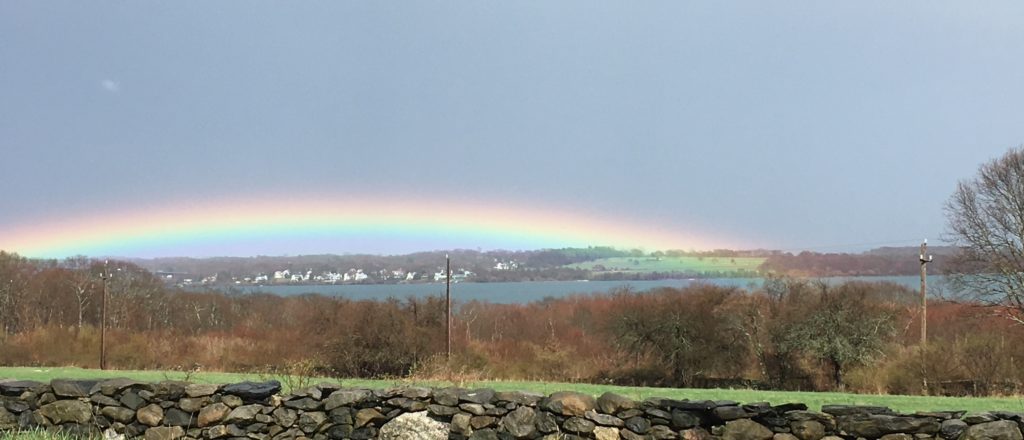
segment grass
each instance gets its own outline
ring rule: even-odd
[[[559,391],[576,391],[597,396],[605,392],[610,391],[639,400],[654,397],[699,400],[732,400],[745,403],[767,401],[776,404],[795,402],[806,403],[812,410],[818,410],[826,404],[882,405],[904,413],[919,411],[962,410],[977,412],[999,410],[1024,412],[1024,400],[1019,397],[986,397],[982,398],[918,396],[879,395],[820,392],[763,391],[742,389],[687,389],[628,387],[571,383],[512,381],[491,381],[455,383],[438,380],[380,380],[316,378],[302,378],[313,384],[323,382],[340,383],[344,387],[367,388],[386,388],[398,386],[419,386],[442,387],[455,385],[468,388],[486,387],[506,391],[530,391],[547,394]],[[271,377],[264,375],[210,372],[188,375],[182,372],[168,371],[105,371],[66,367],[0,367],[0,378],[6,378],[46,382],[54,378],[87,379],[118,377],[127,377],[142,381],[185,380],[201,383],[228,383],[249,380],[264,380],[275,378],[286,384],[299,382],[295,378],[281,377]]]
[[[764,262],[766,258],[744,257],[686,257],[623,257],[605,258],[569,265],[568,267],[593,271],[597,273],[605,273],[609,272],[626,273],[678,272],[699,274],[711,272],[716,273],[728,273],[739,272],[756,273],[760,265]]]

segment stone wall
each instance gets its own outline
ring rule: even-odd
[[[171,381],[144,383],[124,378],[99,381],[52,380],[49,384],[27,381],[0,381],[0,430],[42,428],[95,436],[102,433],[106,438],[143,437],[148,440],[204,439],[423,439],[731,439],[770,440],[871,439],[900,440],[923,439],[1021,439],[1022,414],[997,412],[965,416],[962,411],[898,414],[884,407],[854,406],[824,406],[820,412],[809,411],[805,404],[793,403],[773,406],[767,403],[740,404],[732,401],[697,401],[654,398],[638,401],[610,393],[595,397],[571,392],[560,392],[547,396],[532,393],[450,388],[431,389],[414,387],[383,390],[350,389],[324,384],[281,395],[278,381],[214,385]]]

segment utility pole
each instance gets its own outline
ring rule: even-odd
[[[101,313],[100,366],[101,371],[106,369],[106,349],[105,338],[107,319],[107,281],[110,276],[108,265],[108,261],[105,260],[103,272],[101,273],[102,285]]]
[[[927,299],[926,294],[927,290],[926,271],[927,264],[932,261],[932,256],[927,254],[927,239],[925,239],[921,245],[919,258],[920,264],[920,283],[921,305],[921,343],[922,349],[927,343]]]
[[[921,302],[921,341],[919,350],[921,354],[921,365],[922,389],[924,394],[928,396],[928,378],[926,364],[927,324],[927,293],[926,268],[928,263],[932,261],[932,256],[927,254],[927,238],[921,244],[919,257],[920,265],[920,280]]]
[[[451,298],[450,293],[451,275],[450,259],[448,254],[446,254],[446,320],[447,322],[446,329],[447,349],[446,360],[450,361],[452,348],[451,329],[452,324],[451,309]]]

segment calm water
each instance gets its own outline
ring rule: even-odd
[[[557,281],[533,282],[477,283],[465,282],[452,284],[452,297],[460,302],[476,300],[498,303],[524,303],[541,300],[547,297],[561,297],[576,294],[602,294],[626,287],[638,292],[660,287],[684,287],[700,283],[751,289],[760,287],[764,279],[756,278],[717,278],[697,280],[619,281]],[[417,297],[444,295],[444,283],[424,284],[362,285],[245,286],[235,289],[244,293],[262,292],[285,296],[312,293],[349,298],[354,300]],[[828,283],[835,284],[850,280],[894,282],[915,289],[919,288],[919,276],[896,276],[892,277],[840,277],[822,278]],[[929,286],[937,285],[941,277],[929,277]]]

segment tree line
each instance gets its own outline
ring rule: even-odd
[[[60,261],[27,259],[0,251],[0,365],[98,365],[101,294],[105,286],[108,296],[108,364],[117,369],[201,369],[258,372],[304,365],[317,374],[350,377],[470,378],[569,381],[659,386],[745,386],[776,389],[826,390],[841,389],[866,392],[977,394],[1016,391],[1023,378],[1014,363],[1024,349],[1011,342],[1023,329],[995,316],[1001,309],[975,304],[939,301],[929,306],[930,343],[926,350],[918,346],[917,293],[895,284],[852,282],[837,285],[773,276],[755,291],[706,285],[635,292],[626,288],[607,294],[551,299],[526,304],[456,303],[453,328],[454,350],[452,361],[445,361],[445,319],[443,298],[390,298],[378,301],[355,301],[318,295],[284,296],[182,291],[165,285],[153,274],[129,262],[103,262],[81,258]]]

